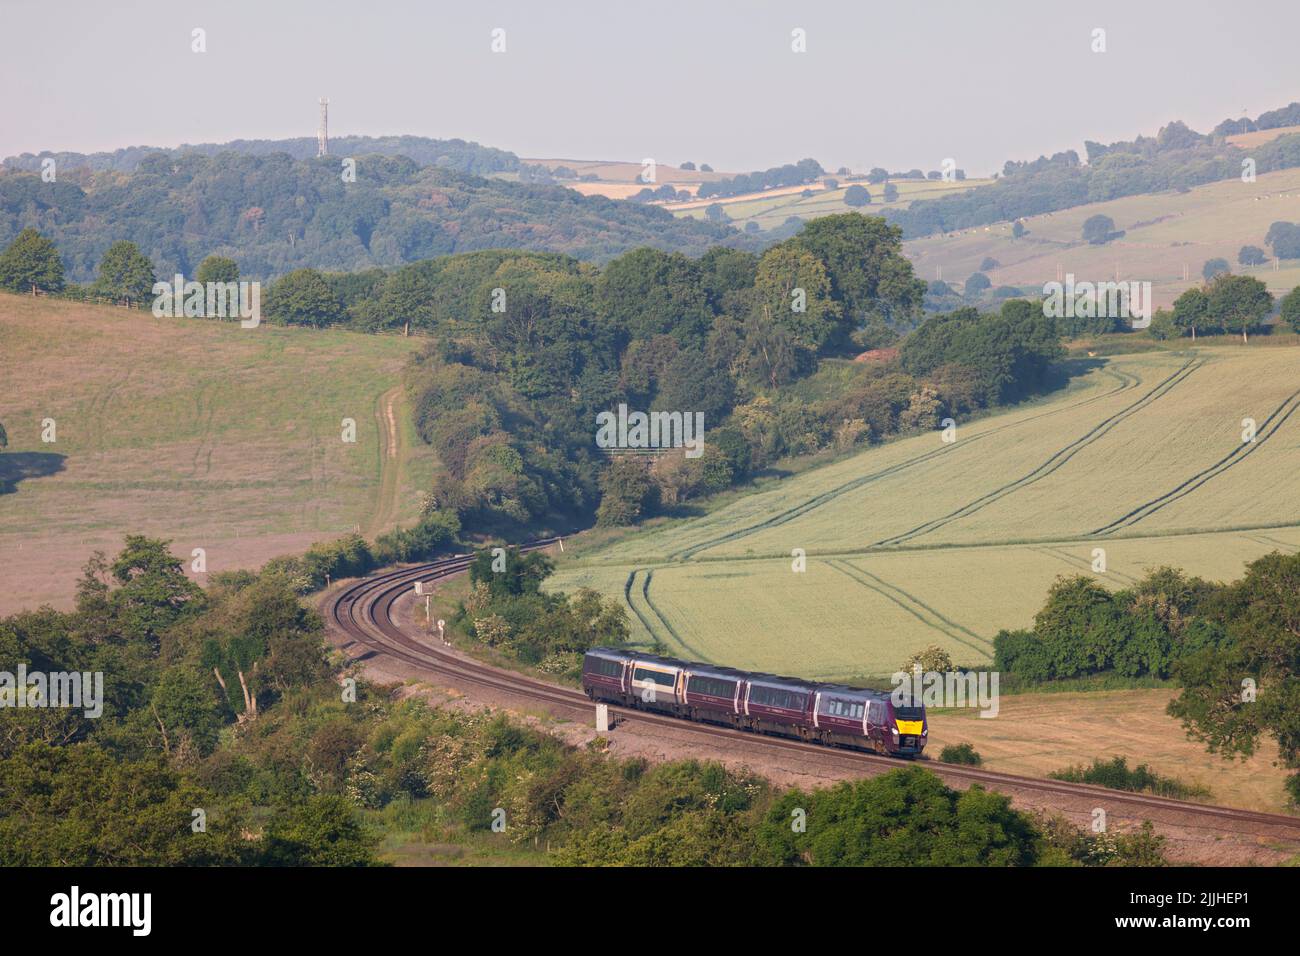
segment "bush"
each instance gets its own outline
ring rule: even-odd
[[[1295,332],[1300,333],[1300,287],[1296,287],[1281,300],[1280,315],[1281,321],[1287,323]]]
[[[976,766],[982,765],[982,758],[969,742],[945,746],[942,750],[939,758],[942,763]]]
[[[1112,789],[1133,792],[1148,792],[1157,795],[1178,798],[1209,795],[1209,791],[1203,787],[1183,783],[1175,778],[1165,777],[1152,771],[1148,765],[1142,764],[1130,770],[1125,757],[1117,756],[1108,761],[1095,758],[1091,766],[1073,766],[1047,774],[1050,778],[1064,781],[1097,785]]]
[[[923,672],[947,673],[955,670],[950,654],[944,649],[936,645],[931,645],[909,657],[902,667],[902,672],[911,673],[915,665],[919,665]]]
[[[1284,788],[1288,796],[1289,803],[1295,807],[1300,807],[1300,773],[1292,773],[1285,782]]]
[[[441,511],[423,517],[415,526],[408,530],[400,527],[376,540],[374,551],[375,564],[380,565],[430,559],[454,546],[462,526],[454,511]]]

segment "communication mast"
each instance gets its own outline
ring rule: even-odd
[[[325,157],[328,153],[328,99],[323,97],[319,99],[320,111],[320,118],[318,132],[318,157]]]

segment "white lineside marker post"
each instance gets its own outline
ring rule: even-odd
[[[564,550],[563,542],[563,538],[561,536],[558,540],[559,546],[562,553]]]
[[[608,705],[604,703],[598,703],[596,706],[596,729],[598,733],[607,733],[609,730],[609,720]]]
[[[440,639],[445,646],[450,646],[450,641],[447,640],[445,636],[445,620],[440,619],[437,623]]]

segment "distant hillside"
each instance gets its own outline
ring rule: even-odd
[[[989,260],[996,264],[985,271],[994,284],[1034,290],[1066,273],[1091,281],[1115,278],[1117,268],[1122,279],[1151,281],[1156,305],[1167,306],[1187,288],[1201,283],[1205,261],[1223,257],[1234,272],[1255,275],[1278,297],[1300,284],[1300,260],[1283,258],[1276,272],[1272,261],[1246,268],[1237,261],[1241,247],[1253,245],[1273,254],[1266,238],[1273,222],[1300,222],[1300,168],[1259,175],[1254,183],[1242,183],[1239,177],[1190,189],[1133,196],[1022,219],[1023,235],[1017,238],[1008,222],[907,241],[904,249],[920,277],[962,283]],[[1122,235],[1105,243],[1091,244],[1082,238],[1083,223],[1093,215],[1109,216]]]
[[[35,173],[0,170],[0,246],[9,243],[23,227],[35,227],[56,242],[72,281],[90,281],[103,253],[114,240],[132,239],[152,260],[160,275],[191,274],[203,258],[213,253],[234,257],[247,279],[266,279],[303,266],[351,271],[488,248],[515,248],[561,252],[586,260],[603,261],[639,245],[699,255],[712,245],[754,243],[727,225],[681,220],[658,208],[582,195],[563,187],[502,181],[419,164],[409,157],[357,156],[355,182],[342,182],[340,157],[296,159],[282,152],[261,156],[224,152],[214,154],[157,152],[139,158],[133,172],[59,169],[58,181],[47,184]]]
[[[190,153],[206,156],[228,153],[250,156],[267,156],[281,152],[297,159],[314,159],[317,154],[317,141],[314,136],[276,140],[236,140],[222,144],[183,145],[175,148],[140,146],[99,153],[57,152],[26,153],[6,158],[2,165],[6,170],[39,173],[43,159],[53,158],[59,171],[86,169],[93,171],[134,172],[146,158],[161,155],[175,157]],[[335,157],[380,156],[405,156],[421,166],[434,166],[482,175],[497,172],[518,172],[522,165],[518,157],[510,152],[458,139],[443,140],[406,135],[378,137],[358,136],[338,137],[330,140],[330,153]]]
[[[886,211],[886,218],[902,227],[907,239],[1010,221],[1092,203],[1171,190],[1181,190],[1241,176],[1243,159],[1253,159],[1257,174],[1300,167],[1300,135],[1284,135],[1246,150],[1229,143],[1226,131],[1203,135],[1176,121],[1160,129],[1155,137],[1140,136],[1135,140],[1108,144],[1085,142],[1086,164],[1074,149],[1030,162],[1006,162],[1001,177],[991,187],[914,203],[904,210]],[[1290,108],[1261,116],[1273,128],[1280,128],[1293,117]]]

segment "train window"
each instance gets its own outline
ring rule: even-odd
[[[600,658],[593,658],[591,661],[590,671],[602,675],[612,677],[617,677],[621,675],[623,664],[619,661]]]
[[[692,675],[689,680],[688,690],[696,694],[726,698],[733,698],[735,690],[735,684],[726,680],[702,676]]]
[[[675,682],[675,675],[671,673],[666,673],[639,667],[634,670],[634,679],[640,681],[649,681],[661,686],[670,687],[674,686]]]
[[[861,702],[849,701],[832,698],[828,700],[825,712],[830,716],[852,719],[862,719],[865,705]]]
[[[750,702],[764,706],[792,710],[802,710],[806,702],[806,697],[804,693],[776,688],[757,686],[751,686]]]

